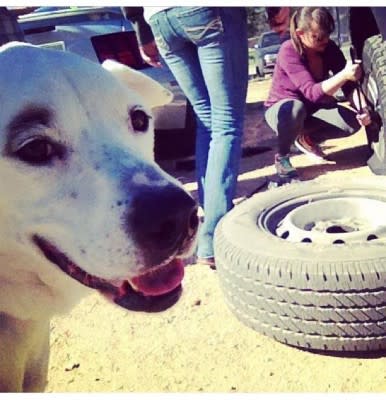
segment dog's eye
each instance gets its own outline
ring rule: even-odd
[[[149,118],[150,118],[144,111],[139,109],[135,109],[130,112],[130,116],[132,125],[135,131],[144,132],[148,131],[149,125]]]
[[[32,164],[39,165],[47,163],[54,157],[55,153],[53,144],[45,139],[41,138],[37,139],[36,138],[26,142],[17,150],[15,154],[23,161]]]

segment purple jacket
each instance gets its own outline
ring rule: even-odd
[[[307,68],[307,60],[297,52],[291,40],[286,40],[282,45],[279,51],[273,74],[271,88],[264,106],[268,107],[283,99],[297,99],[303,101],[307,107],[312,109],[321,106],[327,106],[336,102],[332,96],[324,94],[321,87],[321,82],[329,77],[329,72],[335,74],[340,71],[345,67],[346,61],[342,52],[334,42],[330,40],[323,54],[324,69],[323,78],[320,82],[316,81]],[[346,96],[355,88],[354,82],[348,82],[341,88]]]

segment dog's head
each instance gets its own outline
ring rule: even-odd
[[[22,317],[37,317],[41,300],[49,301],[54,312],[62,310],[61,304],[70,305],[75,292],[82,292],[85,286],[97,289],[125,308],[141,310],[158,310],[170,305],[177,299],[183,274],[182,258],[189,252],[194,244],[198,222],[195,203],[179,182],[161,170],[153,161],[153,124],[151,108],[169,100],[170,93],[146,76],[123,66],[107,63],[107,70],[96,64],[73,54],[23,45],[10,44],[2,47],[0,53],[0,152],[0,279],[2,283],[0,310],[6,308]],[[15,286],[19,286],[18,299],[12,298]]]

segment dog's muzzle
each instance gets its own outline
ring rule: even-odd
[[[86,286],[98,290],[106,297],[122,307],[135,311],[157,312],[162,311],[174,304],[179,299],[182,289],[181,282],[184,275],[184,263],[182,259],[195,242],[198,225],[197,206],[193,199],[184,190],[171,185],[151,192],[146,190],[136,197],[130,209],[135,211],[131,213],[125,218],[127,235],[134,238],[138,248],[143,255],[144,267],[138,275],[126,280],[112,281],[89,274],[75,263],[54,244],[40,235],[33,235],[32,240],[46,258],[72,278]]]

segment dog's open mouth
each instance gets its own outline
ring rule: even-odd
[[[135,311],[157,312],[162,311],[173,305],[180,297],[182,290],[181,282],[184,275],[184,264],[181,259],[175,258],[151,269],[147,272],[127,280],[116,280],[112,281],[94,276],[86,272],[73,262],[63,253],[47,240],[37,235],[33,235],[33,241],[38,247],[49,261],[57,265],[61,270],[74,279],[86,286],[100,291],[105,296],[117,304],[127,309]]]

